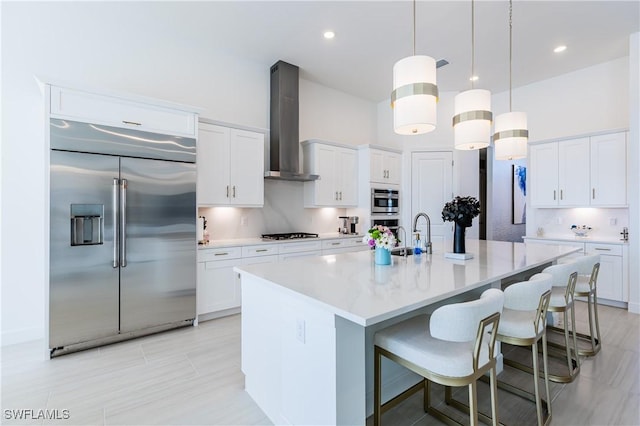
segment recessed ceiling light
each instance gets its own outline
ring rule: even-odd
[[[480,78],[476,75],[472,76],[471,76],[469,80],[472,81],[476,81]]]
[[[323,35],[325,39],[333,39],[335,37],[335,33],[332,31],[325,31]]]
[[[567,47],[566,45],[559,45],[553,50],[555,53],[559,53],[564,51],[568,48]]]

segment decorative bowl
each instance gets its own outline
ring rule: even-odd
[[[572,225],[570,229],[572,230],[577,237],[587,237],[589,232],[592,228],[590,226],[584,225],[580,226],[574,225]]]

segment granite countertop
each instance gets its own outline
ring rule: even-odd
[[[275,243],[279,244],[297,242],[314,241],[332,239],[338,239],[363,237],[363,234],[342,234],[336,232],[332,233],[323,233],[319,234],[318,238],[297,239],[285,240],[271,240],[263,239],[259,237],[217,240],[211,241],[205,245],[198,245],[198,250],[202,250],[218,248],[233,247],[254,245],[271,244]]]
[[[275,285],[333,313],[363,326],[368,326],[470,290],[495,282],[523,271],[544,265],[580,249],[571,246],[530,244],[495,241],[467,240],[467,252],[474,254],[474,258],[464,261],[445,258],[443,252],[404,257],[392,256],[392,264],[385,266],[374,265],[372,250],[343,254],[339,256],[322,256],[290,260],[284,268],[281,264],[263,264],[238,266],[233,269],[241,274],[260,278],[262,283]]]
[[[585,237],[581,237],[566,235],[546,235],[541,237],[535,236],[525,236],[522,238],[527,240],[554,241],[562,241],[582,243],[600,243],[613,244],[628,245],[629,241],[624,241],[619,238],[604,236]]]

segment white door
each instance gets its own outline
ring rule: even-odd
[[[453,223],[442,221],[442,211],[444,204],[453,198],[452,188],[453,184],[453,152],[413,152],[412,156],[411,179],[411,220],[419,212],[424,212],[429,216],[431,223],[431,229],[433,248],[434,252],[442,252],[450,250],[453,231]],[[426,240],[426,224],[424,219],[419,219],[418,226],[421,239]],[[407,228],[408,232],[413,231],[411,222]]]

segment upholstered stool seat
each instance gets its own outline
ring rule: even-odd
[[[382,413],[410,395],[420,390],[424,390],[424,411],[446,422],[450,422],[449,418],[431,406],[430,399],[430,381],[446,386],[447,402],[451,396],[450,386],[469,386],[469,412],[472,425],[476,425],[478,420],[476,381],[481,376],[489,371],[491,383],[492,424],[497,425],[497,397],[495,365],[496,361],[494,352],[498,326],[503,304],[503,292],[497,289],[489,289],[484,292],[478,300],[468,302],[445,305],[435,310],[431,316],[422,315],[411,318],[377,332],[374,337],[374,425],[380,425]],[[381,361],[383,356],[407,368],[423,377],[424,381],[382,404]]]
[[[532,352],[534,383],[534,394],[498,380],[498,386],[511,392],[535,402],[538,425],[541,426],[549,423],[551,419],[551,404],[550,400],[545,317],[550,301],[553,276],[549,274],[537,274],[533,279],[509,285],[504,292],[504,306],[499,326],[497,339],[501,342],[517,346],[531,347]],[[542,345],[546,400],[542,399],[539,388],[538,355],[538,343],[541,339]],[[503,364],[523,370],[525,366],[520,363],[509,359],[505,355]]]
[[[586,356],[594,356],[601,350],[601,338],[598,315],[597,294],[597,282],[600,266],[600,255],[596,254],[594,255],[586,255],[571,259],[577,270],[578,274],[575,292],[575,297],[586,297],[587,303],[589,326],[589,334],[580,333],[576,333],[578,338],[582,341],[586,341],[590,343],[591,349],[578,349],[578,354]]]

